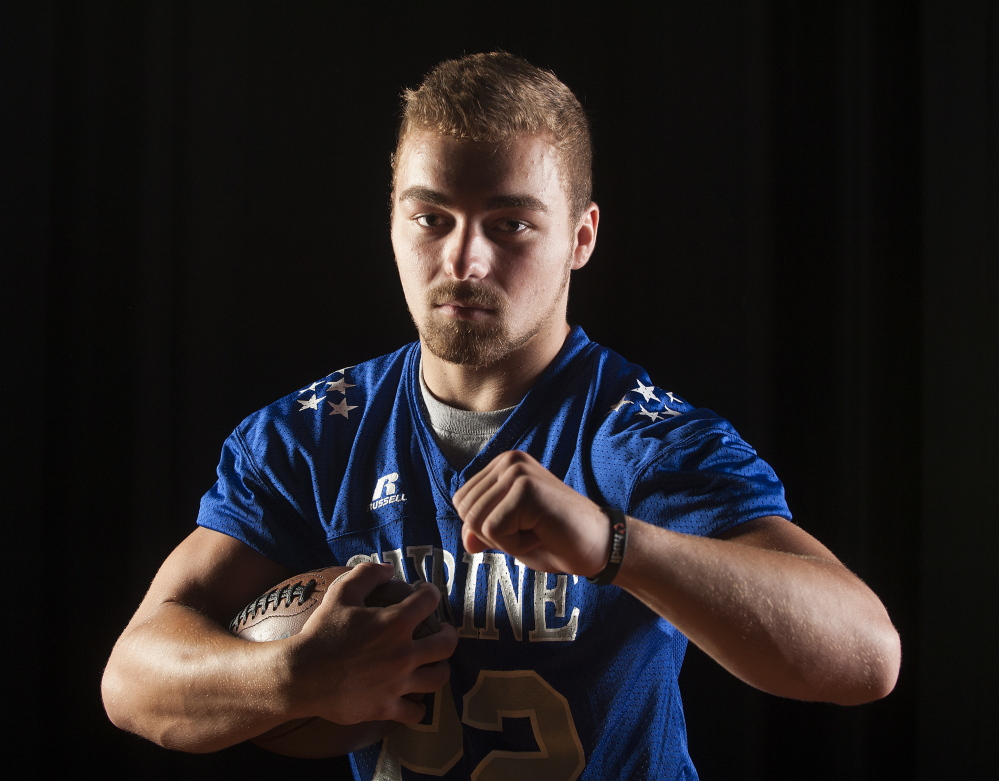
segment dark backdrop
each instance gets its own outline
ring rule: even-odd
[[[905,658],[898,688],[885,701],[853,709],[778,700],[752,691],[692,649],[683,677],[692,752],[704,779],[973,778],[995,769],[995,579],[990,566],[999,518],[990,497],[997,470],[997,319],[990,304],[999,292],[999,10],[996,3],[735,2],[420,4],[309,2],[4,3],[2,17],[4,350],[7,607],[15,613],[3,697],[35,773],[93,770],[108,778],[264,776],[298,769],[246,746],[202,758],[173,754],[114,730],[99,704],[99,677],[110,648],[163,557],[190,529],[225,435],[248,413],[338,367],[388,351],[414,336],[395,277],[387,231],[388,164],[401,85],[413,85],[436,60],[501,47],[555,70],[579,94],[592,118],[596,145],[595,196],[603,209],[597,255],[574,279],[570,315],[593,337],[647,367],[657,383],[732,419],[784,478],[795,515],[880,593],[902,634]]]

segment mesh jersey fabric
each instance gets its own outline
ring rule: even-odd
[[[481,452],[459,471],[450,466],[437,446],[420,405],[418,342],[380,358],[340,370],[248,417],[225,442],[215,486],[203,497],[198,524],[234,537],[294,571],[369,561],[391,562],[402,579],[432,581],[444,591],[459,634],[449,686],[434,697],[424,724],[399,728],[383,741],[350,756],[356,778],[383,781],[425,777],[519,779],[694,779],[677,680],[687,641],[674,627],[617,586],[599,587],[573,575],[536,573],[506,554],[493,551],[470,555],[461,548],[459,519],[449,499],[464,481],[505,450],[525,450],[566,483],[599,504],[620,507],[630,516],[679,532],[709,537],[763,515],[791,518],[778,477],[727,421],[656,387],[644,370],[592,341],[577,327],[572,330],[559,354]]]

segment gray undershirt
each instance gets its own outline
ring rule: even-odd
[[[484,447],[506,420],[515,407],[487,412],[477,412],[457,409],[446,404],[435,398],[424,381],[421,364],[419,373],[423,402],[437,443],[450,464],[460,472]]]

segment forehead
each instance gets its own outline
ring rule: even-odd
[[[456,200],[483,198],[487,200],[499,196],[528,196],[542,200],[551,208],[557,208],[565,199],[560,170],[560,153],[554,145],[542,136],[518,136],[503,142],[476,142],[458,139],[431,132],[412,132],[404,139],[398,151],[396,163],[394,197],[403,197],[415,188],[430,190]]]

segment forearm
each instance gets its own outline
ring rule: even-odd
[[[893,688],[899,665],[899,638],[878,598],[857,578],[836,561],[772,550],[731,541],[688,536],[630,519],[628,551],[615,583],[646,603],[737,677],[756,687],[774,694],[799,699],[855,704],[883,697]]]
[[[142,622],[130,626],[116,644],[104,674],[102,692],[107,713],[116,725],[169,748],[195,752],[215,751],[252,738],[289,719],[286,691],[286,665],[278,664],[278,643],[250,643],[234,637],[206,616],[178,603],[164,603]]]
[[[886,695],[894,687],[900,660],[899,638],[878,598],[819,542],[792,523],[776,516],[743,522],[723,540],[684,535],[630,518],[629,539],[621,568],[614,581],[657,612],[734,674],[757,688],[782,696],[847,704],[866,702]],[[572,490],[525,452],[509,451],[498,456],[454,494],[454,504],[463,522],[462,539],[467,551],[474,553],[491,548],[501,549],[538,571],[593,576],[609,562],[611,541],[606,517],[592,500]]]

